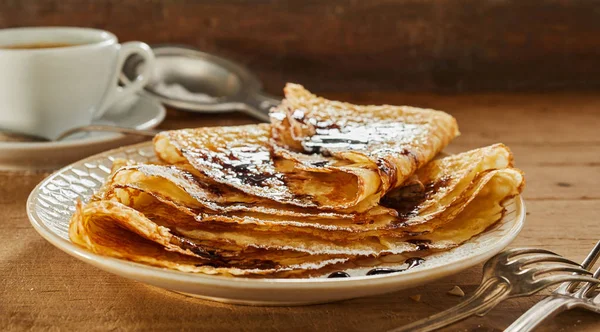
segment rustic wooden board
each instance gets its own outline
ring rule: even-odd
[[[481,275],[480,266],[428,285],[391,294],[330,304],[303,307],[267,308],[226,305],[190,298],[147,286],[106,273],[82,263],[52,247],[31,228],[25,213],[25,201],[30,191],[46,174],[0,173],[0,278],[0,330],[199,330],[214,331],[231,330],[254,331],[383,331],[434,313],[457,303],[461,299],[445,293],[455,285],[460,285],[468,295],[475,289]],[[508,142],[515,152],[517,164],[527,173],[528,185],[525,194],[528,212],[526,226],[512,246],[533,246],[546,248],[580,261],[599,238],[598,205],[600,198],[600,134],[598,127],[600,97],[586,94],[538,95],[522,94],[468,95],[460,96],[377,94],[336,94],[339,98],[364,102],[396,102],[426,105],[447,110],[458,117],[463,135],[449,147],[449,151],[459,151],[496,142]],[[508,300],[484,318],[472,318],[451,327],[446,331],[501,331],[544,295]],[[586,312],[572,311],[550,321],[539,331],[599,331],[600,325],[597,316]],[[177,128],[187,126],[250,123],[250,119],[242,115],[220,116],[199,116],[171,111],[163,128]],[[422,294],[421,302],[412,301],[408,296]]]
[[[283,83],[290,80],[310,85],[321,91],[402,90],[423,90],[460,91],[586,88],[600,86],[600,66],[596,65],[600,54],[600,32],[600,0],[563,0],[508,1],[490,0],[389,0],[269,1],[247,0],[238,1],[178,0],[0,0],[0,28],[36,25],[60,25],[93,27],[111,30],[123,40],[140,40],[152,43],[184,43],[243,62],[256,71],[267,84],[267,91],[278,93]]]

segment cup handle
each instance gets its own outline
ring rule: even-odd
[[[97,119],[103,116],[109,108],[117,102],[142,90],[150,79],[154,63],[155,58],[151,49],[146,43],[140,42],[127,42],[120,45],[116,68],[111,81],[111,85],[105,95],[100,105],[94,114],[94,118]],[[130,56],[136,54],[141,56],[145,63],[143,72],[139,74],[136,78],[122,87],[118,86],[119,77],[125,62]]]

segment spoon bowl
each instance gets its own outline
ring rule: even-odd
[[[232,61],[187,47],[166,45],[158,45],[152,47],[156,58],[149,84],[145,88],[145,92],[165,104],[178,109],[201,113],[218,113],[236,110],[244,112],[262,121],[269,122],[268,112],[270,108],[280,103],[280,98],[269,96],[262,92],[262,84],[248,69]],[[137,76],[139,72],[143,72],[144,66],[142,59],[134,56],[126,61],[121,79],[126,82]]]

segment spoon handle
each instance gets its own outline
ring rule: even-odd
[[[280,104],[282,99],[277,97],[272,96],[262,93],[256,93],[248,98],[245,103],[245,107],[243,111],[249,115],[261,121],[266,122],[270,122],[269,113],[270,109]]]
[[[114,126],[102,125],[89,125],[87,126],[77,127],[64,132],[55,139],[55,141],[59,141],[75,133],[80,132],[111,132],[149,137],[153,137],[160,131],[150,130],[141,130],[130,128]]]

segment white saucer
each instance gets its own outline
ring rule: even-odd
[[[59,142],[22,142],[0,141],[0,170],[25,171],[53,170],[93,154],[110,149],[138,142],[147,139],[134,136],[127,136],[117,133],[96,132],[92,133],[79,133]],[[148,96],[135,96],[131,99],[123,101],[108,111],[104,117],[94,122],[94,124],[100,124],[115,125],[138,129],[150,129],[159,125],[164,119],[166,115],[166,109],[155,99]]]

